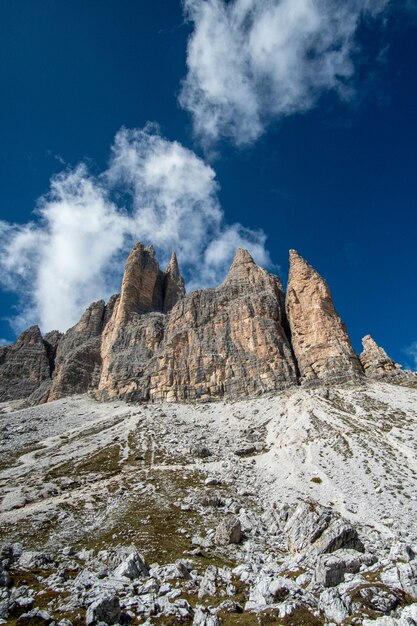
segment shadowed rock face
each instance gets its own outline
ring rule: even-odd
[[[335,309],[329,287],[324,279],[293,249],[290,253],[290,269],[286,300],[286,309],[291,331],[292,346],[297,360],[302,383],[310,383],[320,380],[337,380],[359,377],[363,375],[361,365],[353,349],[344,324]]]
[[[379,346],[369,334],[362,339],[363,351],[359,357],[365,373],[367,377],[376,379],[387,376],[399,374],[403,374],[401,365],[394,362],[387,354],[383,348]]]
[[[174,251],[165,272],[164,289],[164,299],[163,312],[165,313],[169,312],[178,301],[185,296],[185,286],[184,281],[180,273],[176,254]]]
[[[50,380],[50,364],[47,345],[44,341],[38,326],[32,326],[21,334],[14,344],[0,348],[0,401],[5,401],[28,397],[33,392],[44,382]]]
[[[64,396],[76,393],[84,393],[97,384],[101,368],[101,358],[100,354],[101,340],[101,334],[114,306],[115,298],[114,296],[106,306],[103,300],[94,303],[89,306],[77,324],[66,332],[60,339],[57,346],[55,360],[55,367],[50,391],[48,397],[49,401],[55,400]]]

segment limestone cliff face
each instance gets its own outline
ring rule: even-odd
[[[173,252],[169,263],[165,271],[164,290],[164,297],[163,312],[165,313],[169,312],[178,301],[185,296],[185,284],[180,272],[175,251]]]
[[[355,378],[363,375],[361,364],[353,349],[344,324],[335,309],[329,287],[324,279],[293,249],[290,253],[290,269],[286,300],[286,308],[291,331],[292,346],[297,360],[302,383],[313,383],[320,380],[339,380]]]
[[[21,334],[14,344],[0,347],[0,401],[5,401],[28,397],[43,383],[50,380],[51,364],[49,358],[49,347],[43,339],[38,326],[32,326]]]
[[[77,324],[66,332],[58,341],[55,358],[55,364],[51,386],[48,396],[49,402],[70,394],[83,393],[96,386],[101,368],[101,357],[100,353],[101,343],[101,336],[105,323],[112,311],[115,299],[113,297],[107,306],[103,300],[94,303],[89,306]]]
[[[29,328],[13,345],[0,348],[0,401],[23,398],[27,404],[36,404],[75,393],[94,392],[98,399],[124,398],[130,400],[170,401],[227,398],[234,399],[282,389],[294,385],[362,379],[364,375],[370,378],[393,378],[403,384],[416,384],[417,376],[401,370],[369,336],[364,338],[364,350],[359,359],[355,354],[345,328],[334,306],[328,285],[314,269],[293,250],[290,254],[290,271],[286,299],[279,278],[258,266],[246,250],[238,249],[226,279],[218,288],[200,290],[187,295],[174,252],[165,271],[161,271],[152,248],[136,243],[127,260],[120,295],[113,296],[107,304],[100,300],[89,306],[78,323],[64,334],[54,331],[42,337],[38,327]]]
[[[285,316],[284,297],[279,279],[257,266],[247,251],[239,249],[225,282],[216,289],[205,289],[191,294],[178,302],[167,318],[163,342],[148,366],[144,383],[138,385],[137,396],[157,400],[206,399],[224,397],[236,398],[283,388],[297,383],[297,369],[284,327]]]
[[[135,244],[127,260],[120,297],[115,304],[113,313],[103,333],[101,345],[102,370],[98,386],[98,397],[105,398],[130,395],[136,391],[139,384],[142,386],[146,368],[151,358],[163,340],[165,323],[165,315],[185,293],[184,282],[180,274],[176,257],[174,253],[165,273],[160,270],[153,248]]]
[[[142,314],[157,310],[163,311],[163,285],[164,279],[155,256],[154,250],[151,247],[145,248],[142,244],[136,243],[133,248],[127,260],[122,283],[121,295],[117,310],[118,324],[120,325],[128,322],[135,313]]]
[[[383,348],[379,346],[369,334],[362,339],[363,351],[359,357],[365,373],[367,377],[375,379],[393,376],[404,373],[402,371],[402,366],[394,362],[387,354]]]

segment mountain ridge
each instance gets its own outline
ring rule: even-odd
[[[238,248],[227,277],[219,287],[187,293],[174,251],[165,271],[161,271],[153,247],[135,243],[127,260],[120,293],[112,296],[107,304],[103,300],[90,304],[76,325],[63,334],[53,331],[42,337],[37,325],[26,330],[14,344],[0,348],[0,401],[23,399],[31,406],[73,394],[91,392],[99,399],[123,398],[128,400],[179,401],[227,398],[236,399],[284,389],[291,386],[338,382],[359,381],[363,378],[394,380],[403,384],[416,384],[417,375],[401,369],[368,334],[364,339],[364,350],[360,356],[355,354],[346,328],[337,311],[328,285],[313,267],[294,250],[290,250],[290,270],[286,294],[278,277],[257,265],[247,250]]]

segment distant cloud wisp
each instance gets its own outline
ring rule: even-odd
[[[162,262],[166,263],[173,248],[177,251],[189,288],[213,285],[222,280],[237,246],[248,248],[260,264],[269,265],[264,232],[250,230],[237,223],[227,226],[217,197],[218,187],[213,169],[195,154],[177,142],[172,142],[162,137],[156,125],[149,125],[143,129],[120,129],[115,138],[108,167],[100,175],[93,175],[83,163],[52,178],[50,192],[39,200],[33,221],[23,225],[0,222],[0,282],[3,288],[17,292],[21,297],[22,308],[19,315],[11,321],[16,331],[34,323],[40,323],[42,330],[64,330],[76,322],[84,308],[92,301],[106,297],[119,290],[122,270],[126,255],[135,239],[154,245]]]
[[[417,341],[414,341],[402,351],[407,355],[410,360],[411,358],[411,364],[410,364],[413,371],[417,371]]]
[[[335,90],[343,100],[352,96],[350,82],[355,70],[352,54],[357,51],[356,32],[362,17],[375,18],[386,8],[389,0],[278,0],[183,0],[185,15],[195,26],[188,42],[187,57],[187,74],[183,82],[179,99],[182,106],[191,113],[195,132],[204,145],[210,146],[222,136],[241,146],[252,142],[260,137],[271,120],[311,109],[324,91]]]

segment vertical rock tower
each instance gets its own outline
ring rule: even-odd
[[[362,339],[363,351],[359,357],[365,373],[367,377],[376,379],[388,376],[397,375],[402,373],[402,367],[391,359],[387,354],[383,348],[379,346],[369,334]]]
[[[292,345],[299,369],[301,383],[313,383],[322,380],[346,380],[363,376],[362,368],[359,360],[353,349],[352,345],[344,324],[336,311],[329,288],[326,282],[295,250],[290,250],[290,268],[286,299],[286,309],[290,327]]]
[[[417,384],[417,374],[402,370],[369,335],[363,339],[364,350],[359,357],[355,354],[344,324],[337,313],[327,283],[295,250],[290,250],[290,269],[286,298],[279,278],[257,265],[247,250],[238,249],[224,282],[216,288],[202,289],[187,295],[174,251],[165,271],[161,270],[152,247],[136,243],[127,258],[120,295],[113,295],[107,304],[102,300],[89,305],[78,323],[63,334],[53,330],[43,338],[37,325],[25,331],[14,344],[0,347],[0,401],[24,398],[27,404],[37,404],[77,393],[93,392],[98,399],[108,400],[114,398],[138,401],[163,401],[235,399],[281,390],[296,385],[311,385],[370,379],[385,380],[412,386]]]
[[[143,389],[148,385],[149,377],[146,373],[146,367],[163,340],[166,316],[179,299],[185,296],[184,282],[180,274],[175,253],[171,257],[166,272],[161,271],[152,246],[146,247],[136,242],[127,260],[120,297],[115,304],[113,314],[103,332],[101,346],[102,368],[98,387],[99,397],[106,398],[131,395],[141,390],[140,395],[144,397],[148,395]]]

